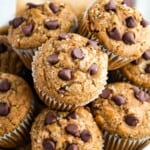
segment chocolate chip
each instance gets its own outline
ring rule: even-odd
[[[36,8],[40,5],[38,5],[33,3],[28,2],[30,3],[27,3],[27,5],[29,9]]]
[[[2,53],[6,51],[7,51],[7,46],[5,44],[1,43],[0,44],[0,53]]]
[[[27,26],[22,27],[22,32],[23,32],[25,36],[30,36],[32,34],[34,27],[34,25],[30,23],[31,24],[25,25]]]
[[[133,65],[138,65],[140,63],[140,59],[137,59],[131,62]]]
[[[89,130],[83,130],[80,135],[81,139],[85,142],[88,142],[90,140],[91,136],[91,134]]]
[[[56,148],[55,142],[53,140],[49,139],[45,139],[43,143],[44,150],[55,150]]]
[[[97,41],[89,40],[87,43],[87,45],[89,45],[93,47],[95,50],[97,48],[98,42]]]
[[[111,98],[115,103],[116,105],[120,106],[124,104],[125,104],[126,101],[124,97],[120,95],[116,95]]]
[[[141,24],[143,27],[147,27],[149,24],[148,20],[147,22],[143,17],[141,23]]]
[[[139,122],[138,118],[133,115],[129,115],[125,116],[125,122],[130,126],[136,126]]]
[[[83,59],[84,58],[84,54],[82,50],[79,48],[75,48],[73,49],[71,54],[72,58],[77,59]]]
[[[57,122],[57,117],[55,113],[51,111],[47,114],[45,121],[45,125],[53,124],[53,123]]]
[[[105,99],[109,98],[110,95],[112,91],[109,89],[107,88],[103,90],[102,93],[101,95],[100,93],[100,97]]]
[[[0,116],[7,116],[9,114],[10,110],[10,108],[7,103],[0,103]]]
[[[125,4],[130,7],[133,7],[134,5],[134,4],[133,0],[124,0],[123,3],[124,4]]]
[[[23,23],[25,19],[22,17],[16,17],[18,18],[14,18],[11,22],[10,20],[9,24],[12,25],[13,28],[17,28],[18,27]]]
[[[58,76],[60,78],[63,80],[64,80],[68,81],[72,79],[72,70],[70,69],[63,69],[59,71]]]
[[[46,22],[45,23],[45,27],[50,30],[54,30],[58,28],[59,28],[59,24],[57,20],[51,20]]]
[[[52,13],[56,13],[60,10],[59,7],[58,7],[53,3],[52,2],[49,4],[49,8],[54,12]]]
[[[58,39],[61,40],[65,40],[70,38],[68,34],[66,33],[60,33]]]
[[[0,79],[0,92],[8,92],[6,91],[10,90],[11,86],[11,83],[6,79]]]
[[[69,144],[66,149],[67,150],[79,150],[78,145],[74,144]]]
[[[77,115],[75,111],[74,111],[70,113],[69,112],[68,118],[75,119],[77,119]]]
[[[126,20],[126,26],[129,28],[134,28],[137,24],[137,23],[134,17],[130,16],[131,17],[126,18],[125,22]]]
[[[111,31],[107,30],[107,33],[110,38],[115,40],[120,41],[121,39],[122,38],[120,33],[118,29],[117,28],[113,28]]]
[[[148,64],[145,69],[146,74],[147,73],[150,73],[150,64]]]
[[[89,67],[88,72],[89,72],[91,76],[96,74],[98,72],[98,68],[97,64],[94,63]]]
[[[147,50],[147,52],[146,50],[142,56],[145,60],[150,60],[150,50]]]
[[[57,92],[60,94],[63,94],[67,91],[65,87],[60,87],[62,88],[59,88]]]
[[[131,32],[126,32],[123,36],[123,42],[126,44],[132,45],[130,44],[135,44],[135,38],[133,33]]]
[[[58,54],[54,53],[53,54],[48,56],[48,62],[52,65],[54,65],[58,63],[59,61]]]
[[[78,126],[74,124],[71,124],[67,125],[66,129],[65,127],[66,132],[74,136],[77,136],[78,134]]]
[[[115,0],[110,0],[110,2],[109,3],[105,5],[105,10],[107,11],[111,11],[109,10],[113,11],[116,11],[116,5],[114,1]]]

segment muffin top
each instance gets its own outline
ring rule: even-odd
[[[31,101],[33,97],[30,87],[27,84],[23,79],[17,76],[9,74],[4,73],[0,73],[0,136],[5,136],[3,135],[12,131],[17,128],[20,123],[26,116],[31,106]]]
[[[37,47],[42,45],[46,40],[57,35],[61,32],[68,32],[72,30],[75,27],[76,17],[68,5],[58,2],[46,2],[46,3],[39,5],[37,5],[30,3],[27,4],[27,8],[21,16],[19,16],[11,21],[10,20],[9,36],[9,40],[12,45],[12,47],[22,49],[38,48]]]
[[[56,38],[52,38],[44,44],[34,58],[32,65],[33,76],[36,88],[37,88],[44,93],[49,96],[58,100],[63,103],[71,104],[72,105],[85,104],[94,98],[98,96],[106,83],[107,75],[107,68],[108,60],[107,55],[100,50],[99,46],[97,46],[97,42],[91,41],[77,34],[68,34],[62,33]]]
[[[109,84],[97,100],[93,102],[92,107],[93,113],[96,121],[101,128],[108,132],[112,134],[116,134],[122,137],[126,138],[137,139],[144,138],[150,136],[150,129],[149,131],[150,123],[150,95],[149,95],[143,91],[142,91],[136,87],[128,83],[118,82],[119,83]]]
[[[131,59],[136,59],[140,57],[145,50],[149,48],[150,44],[150,28],[147,21],[145,21],[141,14],[133,7],[129,6],[127,1],[117,0],[97,0],[88,10],[86,14],[84,19],[89,31],[103,44],[105,48],[120,56]]]
[[[87,110],[81,107],[80,107],[75,110],[75,111],[70,113],[66,112],[55,112],[48,109],[46,109],[38,116],[33,124],[31,132],[32,148],[32,150],[50,150],[48,149],[55,150],[101,150],[103,141],[102,140],[102,135],[92,116],[92,114]]]
[[[144,86],[142,87],[150,88],[150,81],[149,83],[150,79],[150,50],[149,50],[145,51],[145,52],[140,59],[138,59],[127,65],[121,69],[121,73],[129,80],[135,84],[139,86]]]

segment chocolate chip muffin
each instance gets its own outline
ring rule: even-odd
[[[95,119],[100,128],[103,130],[105,142],[105,149],[108,150],[125,150],[129,149],[136,150],[142,145],[146,143],[150,138],[150,132],[149,128],[150,124],[150,95],[149,95],[143,91],[136,87],[128,83],[123,82],[117,83],[109,84],[96,101],[93,102],[92,107],[92,111]]]
[[[27,141],[27,135],[28,135],[32,119],[33,119],[34,109],[33,95],[31,89],[23,79],[14,75],[4,73],[0,73],[0,148],[12,148],[17,146]]]
[[[82,21],[82,25],[79,27],[79,31],[78,32],[85,36],[89,37],[87,38],[95,39],[100,42],[103,46],[104,47],[103,51],[104,51],[108,54],[109,58],[109,70],[115,70],[132,61],[139,58],[143,53],[145,50],[149,48],[150,44],[150,29],[147,21],[145,21],[141,14],[133,7],[129,6],[128,2],[120,0],[98,0],[86,11]]]
[[[36,5],[28,2],[27,6],[28,6],[24,13],[11,21],[10,20],[9,36],[9,40],[12,45],[12,46],[24,63],[27,68],[31,69],[32,56],[34,55],[35,51],[37,51],[39,46],[40,46],[44,43],[50,38],[56,36],[61,32],[69,32],[74,31],[77,22],[76,17],[68,5],[58,2],[47,2],[45,3],[40,5]]]
[[[91,41],[77,34],[67,34],[63,33],[56,38],[52,38],[44,44],[35,56],[32,65],[32,74],[35,88],[42,101],[44,101],[45,104],[53,109],[64,110],[69,110],[73,109],[78,106],[82,106],[87,104],[95,99],[100,94],[106,83],[107,75],[107,55],[101,51],[99,47],[97,46],[97,42]]]
[[[93,118],[91,113],[86,109],[81,107],[79,107],[74,111],[70,113],[68,112],[55,112],[51,110],[47,109],[43,110],[41,114],[38,116],[33,124],[31,132],[32,148],[32,150],[102,150],[103,142],[101,133]]]
[[[8,39],[6,35],[0,35],[0,72],[10,73],[15,74],[20,74],[22,69],[23,69],[23,64],[22,62],[17,55],[13,50],[11,46],[8,41]]]

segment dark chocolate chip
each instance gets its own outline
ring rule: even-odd
[[[54,12],[52,13],[56,13],[60,10],[59,7],[58,7],[53,3],[52,2],[49,4],[49,8]]]
[[[149,24],[150,23],[143,18],[141,22],[141,24],[143,27],[147,27]]]
[[[89,40],[87,43],[87,45],[89,45],[93,47],[95,50],[97,48],[98,42],[97,41]]]
[[[105,5],[105,10],[108,11],[116,11],[116,2],[115,4],[114,0],[110,0],[110,2],[109,3]]]
[[[125,121],[129,126],[133,126],[133,127],[137,125],[139,122],[138,118],[133,115],[129,115],[125,116]]]
[[[66,33],[60,33],[58,39],[61,40],[65,40],[70,38],[68,34]]]
[[[77,136],[78,134],[78,126],[74,124],[71,124],[67,125],[65,129],[67,133],[72,134],[70,135]]]
[[[68,81],[72,79],[72,70],[70,69],[63,69],[59,71],[58,76],[60,78],[63,80],[64,80]]]
[[[125,4],[130,7],[133,7],[134,5],[134,4],[133,0],[124,0],[123,3],[124,4]]]
[[[130,44],[135,44],[135,38],[133,33],[131,32],[126,32],[127,33],[124,33],[123,37],[123,41],[125,44],[132,45]]]
[[[75,48],[73,49],[71,54],[72,58],[77,59],[83,59],[84,58],[84,54],[82,50],[79,48]]]
[[[16,17],[18,18],[14,18],[11,22],[10,20],[9,24],[12,25],[13,28],[17,28],[18,27],[23,23],[25,19],[22,17]]]
[[[137,59],[131,62],[133,65],[138,65],[140,63],[140,59]]]
[[[91,76],[96,74],[98,72],[98,68],[97,64],[93,63],[89,68],[88,71]]]
[[[125,104],[126,101],[124,97],[120,95],[116,95],[112,97],[112,99],[115,103],[116,105],[120,106],[124,104]]]
[[[23,32],[25,36],[30,36],[32,34],[34,27],[34,25],[30,23],[31,24],[25,25],[27,26],[22,27],[22,32]]]
[[[91,136],[91,134],[89,130],[83,130],[80,135],[81,139],[85,142],[88,142],[90,140]]]
[[[146,50],[142,56],[145,60],[150,60],[150,50],[147,50],[147,52]]]
[[[134,28],[137,24],[137,23],[134,17],[130,16],[131,17],[126,18],[125,22],[126,20],[126,26],[129,28]]]
[[[47,115],[45,119],[45,125],[53,124],[53,123],[57,122],[57,117],[55,113],[51,111],[47,114]]]
[[[29,9],[36,8],[40,5],[38,5],[33,3],[28,2],[30,3],[27,3],[27,5]]]
[[[45,27],[50,30],[54,30],[58,28],[59,28],[59,24],[57,20],[51,20],[46,22],[45,23]]]
[[[73,119],[77,119],[77,115],[75,111],[74,111],[70,113],[69,113],[67,117]]]
[[[66,149],[67,150],[79,150],[78,145],[74,144],[69,144]]]
[[[4,43],[0,43],[0,53],[2,53],[6,51],[7,51],[7,47]]]
[[[0,92],[8,92],[6,91],[10,90],[11,86],[11,83],[7,80],[9,79],[0,79]]]
[[[56,148],[55,142],[53,140],[49,139],[45,139],[43,142],[43,144],[44,150],[55,150]]]
[[[10,110],[10,108],[7,103],[0,103],[0,116],[7,116],[9,114]]]
[[[58,63],[59,61],[58,54],[54,53],[53,54],[48,56],[48,62],[52,65],[54,65]]]
[[[145,67],[145,72],[148,73],[150,73],[150,64],[147,64],[146,69]]]
[[[103,90],[102,93],[101,95],[100,93],[100,97],[105,99],[109,98],[110,95],[112,91],[109,89],[107,88]]]
[[[113,28],[111,31],[107,30],[107,33],[110,38],[115,40],[120,41],[122,38],[120,33],[118,29],[117,28]]]

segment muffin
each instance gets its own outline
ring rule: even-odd
[[[32,150],[102,150],[103,144],[102,136],[101,132],[95,122],[93,118],[91,113],[87,110],[81,107],[79,107],[74,111],[70,113],[68,112],[55,112],[51,110],[47,109],[43,110],[41,114],[37,117],[32,127],[31,134]]]
[[[53,109],[62,110],[69,110],[73,109],[78,106],[82,106],[87,104],[97,98],[103,89],[107,79],[107,64],[108,62],[107,55],[100,50],[99,46],[97,46],[97,42],[91,41],[77,34],[72,33],[68,34],[62,33],[56,38],[52,38],[44,44],[41,48],[36,54],[33,60],[32,67],[32,74],[34,82],[34,86],[38,94],[41,99],[45,104]]]
[[[20,60],[18,56],[13,50],[11,46],[8,41],[8,39],[6,35],[0,35],[0,72],[10,73],[15,74],[20,74],[23,68],[23,64],[21,60]]]
[[[16,52],[22,60],[27,68],[31,69],[32,56],[36,53],[34,52],[37,51],[39,46],[40,46],[44,43],[50,38],[57,36],[61,32],[70,32],[74,31],[77,25],[77,22],[75,14],[72,11],[68,5],[62,3],[56,2],[45,2],[44,4],[38,5],[30,3],[27,3],[28,7],[24,12],[23,14],[10,21],[9,35],[8,35],[10,43],[12,44],[12,46]]]
[[[103,51],[107,53],[109,57],[109,65],[108,69],[110,70],[114,70],[119,68],[132,61],[139,58],[150,45],[150,28],[147,21],[145,21],[140,13],[133,7],[131,7],[121,0],[98,0],[88,8],[83,17],[81,26],[79,28],[79,33],[91,39],[96,39],[99,43],[100,41],[102,48],[103,46]]]
[[[147,142],[150,138],[150,129],[149,131],[150,123],[150,95],[149,95],[143,91],[136,87],[128,83],[120,82],[117,83],[109,84],[106,88],[102,93],[98,99],[93,102],[92,107],[92,111],[95,119],[97,123],[104,133],[105,147],[106,150],[136,150]]]
[[[30,129],[31,121],[33,120],[34,108],[33,95],[31,89],[23,79],[14,75],[4,73],[0,73],[0,148],[12,148],[22,144],[28,141],[28,134]]]

